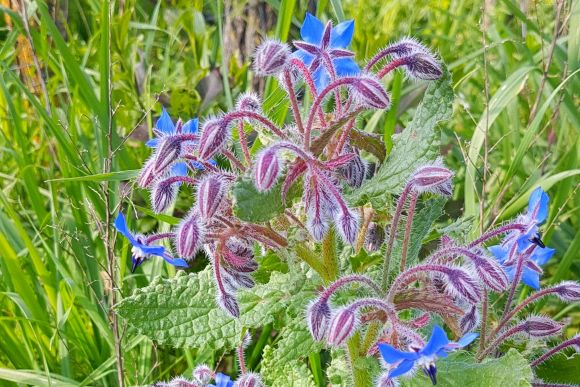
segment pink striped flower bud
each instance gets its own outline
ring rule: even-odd
[[[478,283],[466,270],[458,268],[450,268],[446,274],[445,289],[453,295],[464,299],[473,304],[477,303],[481,300],[482,294],[482,289]]]
[[[214,377],[214,373],[207,365],[203,364],[196,367],[193,372],[193,377],[203,385],[209,384],[209,383]]]
[[[203,125],[198,145],[198,156],[200,160],[207,161],[215,155],[224,149],[230,136],[229,122],[221,118],[214,118],[206,121]]]
[[[327,301],[319,298],[313,302],[308,306],[307,313],[307,321],[308,327],[314,339],[318,341],[322,341],[326,336],[329,326],[331,315],[331,311]]]
[[[393,57],[398,58],[410,55],[417,52],[430,52],[423,44],[412,38],[404,38],[390,45],[387,49]]]
[[[244,374],[238,378],[238,379],[234,385],[234,387],[263,387],[265,386],[261,379],[261,378],[258,374],[249,372]]]
[[[522,333],[526,334],[532,338],[539,338],[552,336],[557,334],[561,332],[563,325],[547,317],[539,316],[533,316],[528,318],[520,324],[521,329]]]
[[[160,142],[160,144],[156,151],[155,156],[154,171],[157,173],[161,172],[171,165],[181,157],[182,149],[182,144],[183,140],[178,137],[174,136],[165,136]]]
[[[459,322],[460,327],[463,333],[467,333],[472,331],[472,330],[479,325],[480,318],[479,317],[479,313],[476,306],[472,304],[468,309],[466,313],[462,316]]]
[[[478,276],[488,288],[496,292],[501,292],[507,289],[509,282],[506,273],[498,263],[497,261],[489,258],[482,249],[477,249],[471,259],[475,270]]]
[[[369,252],[373,252],[377,251],[385,240],[385,229],[374,222],[371,222],[368,227],[367,231],[367,235],[365,237],[365,249]]]
[[[363,75],[356,78],[349,85],[355,99],[364,107],[378,109],[387,109],[390,105],[390,97],[380,82],[376,77],[369,75]]]
[[[254,171],[255,185],[258,191],[263,192],[267,191],[273,187],[280,175],[280,163],[275,149],[267,148],[258,155],[255,166]]]
[[[266,40],[258,47],[255,54],[253,66],[255,74],[260,77],[269,76],[275,76],[284,70],[287,65],[290,55],[290,49],[286,44],[272,40]]]
[[[580,283],[573,281],[564,281],[555,287],[556,295],[561,299],[566,302],[575,302],[580,301]]]
[[[205,219],[209,219],[217,213],[224,199],[226,192],[226,184],[223,178],[217,174],[209,174],[199,181],[197,192],[197,208],[201,216]]]
[[[143,188],[147,188],[155,180],[158,175],[154,172],[155,157],[151,157],[146,161],[141,170],[137,179],[137,183],[139,187]]]
[[[433,55],[426,51],[418,51],[409,56],[404,67],[408,76],[412,78],[424,80],[435,80],[440,78],[443,73],[441,65]]]
[[[217,298],[217,302],[219,306],[233,317],[239,317],[240,313],[239,306],[237,301],[234,296],[228,293],[223,292],[219,292]]]
[[[255,286],[255,282],[251,276],[247,273],[241,272],[230,266],[224,266],[222,275],[224,283],[232,292],[234,292],[241,288],[244,289],[250,289]]]
[[[451,196],[452,192],[452,184],[453,172],[437,163],[438,164],[422,166],[418,168],[411,178],[411,182],[410,182],[415,190],[420,193],[429,192],[444,196]]]
[[[352,210],[346,210],[342,211],[336,216],[335,221],[339,234],[344,241],[352,245],[355,241],[357,236],[359,227],[358,216]]]
[[[201,247],[204,237],[204,230],[203,225],[196,212],[191,212],[179,225],[176,232],[176,246],[178,255],[185,258],[193,258]]]
[[[177,189],[177,185],[172,183],[171,177],[170,179],[159,180],[154,186],[151,195],[151,200],[152,208],[155,213],[161,213],[170,207],[174,202],[176,198],[178,190]]]
[[[347,307],[339,309],[332,317],[329,328],[327,340],[329,345],[338,347],[345,343],[354,333],[358,324],[357,317],[355,311]]]
[[[350,187],[357,188],[361,186],[366,174],[366,165],[360,156],[357,150],[354,157],[343,166],[340,169],[341,175],[345,178],[346,182]]]
[[[247,92],[240,95],[237,100],[236,105],[236,110],[256,112],[254,113],[260,113],[262,108],[262,104],[259,97],[255,93]]]

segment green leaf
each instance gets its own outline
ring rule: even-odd
[[[258,192],[253,182],[248,179],[242,179],[233,186],[232,191],[234,198],[234,214],[241,220],[252,222],[265,222],[280,214],[286,209],[286,205],[281,201],[281,193],[282,181],[270,190],[266,192]],[[297,196],[300,190],[298,185],[294,184],[287,194],[286,204],[290,204],[293,198]]]
[[[175,277],[170,279],[155,278],[148,287],[135,290],[133,295],[125,299],[115,307],[119,315],[140,332],[158,343],[170,345],[175,347],[216,349],[223,350],[231,349],[238,345],[241,339],[242,326],[238,320],[234,319],[221,310],[215,303],[215,290],[213,282],[211,268],[206,268],[203,272],[188,274],[180,270]]]
[[[576,353],[570,357],[563,353],[560,353],[538,366],[535,370],[537,378],[549,383],[573,384],[574,385],[580,384],[580,354]]]
[[[289,386],[300,387],[313,387],[315,386],[311,372],[304,363],[297,362],[293,362],[286,364],[281,364],[276,361],[275,356],[275,349],[270,346],[265,346],[261,369],[261,373],[265,380],[267,385],[271,387],[285,387]]]
[[[475,362],[468,353],[464,352],[455,353],[444,359],[437,360],[437,386],[487,387],[504,386],[516,387],[517,386],[530,386],[533,378],[533,373],[526,359],[516,349],[510,349],[507,354],[500,358],[494,359],[488,359],[481,363]],[[432,386],[431,382],[422,372],[418,372],[414,378],[408,380],[402,379],[400,384],[405,387]]]
[[[373,178],[367,181],[358,189],[354,191],[347,198],[353,204],[357,204],[367,200],[372,202],[373,206],[385,207],[387,199],[387,194],[399,194],[410,175],[421,165],[435,160],[439,154],[439,141],[440,135],[436,128],[439,123],[450,118],[452,113],[452,105],[454,97],[451,85],[451,76],[446,69],[444,76],[439,80],[430,84],[421,103],[416,110],[413,120],[402,133],[393,136],[393,148],[387,160],[379,169]]]
[[[300,314],[299,316],[288,322],[287,326],[279,334],[280,339],[277,343],[276,350],[276,360],[282,363],[282,364],[303,359],[311,352],[316,352],[322,349],[323,345],[324,344],[314,341],[311,334],[306,325],[306,320],[303,314]]]

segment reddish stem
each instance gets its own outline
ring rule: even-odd
[[[295,94],[289,70],[287,68],[284,72],[284,80],[286,84],[286,88],[289,96],[293,113],[294,118],[296,122],[299,132],[303,134],[304,132],[304,128],[296,95]]]
[[[406,267],[407,259],[408,248],[412,226],[414,215],[415,210],[418,197],[418,193],[414,190],[411,194],[411,196],[409,204],[409,208],[407,212],[407,223],[406,221],[405,231],[402,248],[402,252],[400,264],[400,272],[404,271]]]
[[[248,166],[251,166],[251,158],[250,153],[248,147],[246,136],[244,130],[244,122],[240,121],[238,125],[238,133],[240,144],[245,161]]]

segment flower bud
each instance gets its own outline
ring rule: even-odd
[[[142,188],[147,188],[155,180],[157,175],[155,174],[154,167],[155,161],[155,157],[151,157],[150,159],[146,161],[141,170],[138,177],[137,182],[138,186]]]
[[[178,255],[185,258],[193,258],[202,244],[204,232],[203,226],[199,218],[195,212],[191,212],[180,224],[176,232],[176,243]]]
[[[533,316],[528,318],[520,324],[521,331],[526,334],[533,338],[549,337],[557,334],[561,331],[563,326],[559,323],[549,318],[541,316]]]
[[[253,112],[260,113],[262,104],[259,98],[255,93],[247,92],[240,95],[236,103],[236,110],[249,111]]]
[[[508,286],[508,279],[506,274],[500,265],[494,260],[488,258],[482,250],[478,250],[471,258],[473,265],[478,276],[487,287],[492,290],[498,292],[504,291]]]
[[[359,103],[365,107],[379,109],[387,109],[390,105],[390,98],[380,82],[377,78],[369,75],[364,75],[353,79],[355,80],[349,84],[354,97]]]
[[[250,246],[246,243],[242,241],[237,238],[229,238],[224,249],[223,253],[224,259],[229,265],[233,266],[238,269],[247,267],[248,263],[252,262],[254,255],[252,250]]]
[[[261,192],[267,191],[273,187],[277,180],[280,174],[280,161],[279,161],[275,150],[271,148],[268,148],[258,155],[254,171],[255,183],[256,188]]]
[[[387,49],[393,57],[398,58],[410,55],[417,52],[430,52],[423,44],[412,38],[404,38],[390,45]]]
[[[458,296],[468,301],[473,304],[477,303],[481,300],[482,294],[481,288],[475,279],[465,270],[457,268],[451,268],[446,274],[447,281],[445,283],[445,289],[453,295]]]
[[[258,374],[249,372],[244,374],[238,378],[238,379],[234,385],[234,387],[264,387],[264,383],[262,382],[261,378]]]
[[[331,320],[327,339],[329,345],[339,347],[354,334],[357,324],[357,318],[355,312],[349,308],[345,307],[338,310],[333,316]]]
[[[317,241],[321,241],[324,237],[329,228],[329,224],[327,220],[319,215],[308,215],[306,226],[312,237]]]
[[[209,174],[199,182],[197,190],[197,208],[200,214],[204,219],[208,219],[214,216],[218,211],[225,197],[226,189],[224,180],[218,174]]]
[[[207,365],[203,364],[198,366],[193,370],[193,377],[203,385],[209,384],[209,382],[213,379],[214,375],[214,373]]]
[[[355,152],[355,157],[348,162],[344,166],[340,168],[341,175],[345,178],[346,182],[350,187],[357,188],[361,186],[366,174],[366,166],[364,162],[360,156],[358,152]]]
[[[443,73],[441,66],[432,54],[425,52],[416,52],[408,57],[408,60],[405,66],[407,74],[412,78],[424,80],[435,80],[440,78]]]
[[[172,381],[166,382],[159,382],[155,384],[154,383],[154,387],[195,387],[198,385],[197,384],[183,377],[176,377],[171,380]]]
[[[220,118],[214,118],[206,121],[203,126],[198,145],[198,156],[201,161],[206,161],[213,157],[216,154],[222,151],[226,145],[230,135],[230,129],[227,121]]]
[[[172,184],[171,178],[158,181],[153,188],[151,196],[151,200],[152,208],[155,213],[161,213],[171,206],[174,202],[177,195],[177,191],[176,184]]]
[[[459,323],[462,333],[467,333],[472,331],[475,327],[479,325],[479,313],[476,306],[472,305],[467,311],[460,319]]]
[[[254,71],[257,76],[262,77],[270,75],[272,76],[276,75],[284,70],[288,62],[290,55],[290,49],[286,44],[272,40],[266,40],[257,48],[254,59]]]
[[[371,222],[368,227],[367,232],[365,239],[365,249],[369,252],[373,252],[377,251],[385,240],[385,229],[374,222]]]
[[[317,299],[308,306],[307,313],[307,321],[308,327],[314,339],[318,341],[322,341],[325,337],[329,327],[330,319],[331,315],[331,311],[327,301],[321,299]]]
[[[234,268],[229,266],[224,266],[223,269],[224,273],[223,277],[224,281],[233,292],[241,288],[246,289],[250,289],[255,286],[255,282],[252,277],[248,274],[243,272],[238,271]]]
[[[234,296],[228,293],[223,292],[219,292],[217,298],[217,302],[219,306],[233,317],[238,318],[240,314],[239,306],[237,301]]]
[[[355,241],[358,233],[359,225],[358,220],[358,216],[353,212],[349,210],[344,210],[339,213],[336,218],[335,222],[340,235],[344,241],[352,245]]]
[[[564,281],[555,287],[556,293],[559,298],[566,302],[575,302],[580,301],[580,283],[573,281]]]
[[[444,196],[450,196],[452,193],[451,181],[453,176],[453,172],[446,168],[440,165],[427,165],[418,168],[411,178],[411,184],[416,191],[420,193],[429,192]]]
[[[182,147],[182,140],[175,136],[165,136],[160,143],[155,155],[154,171],[158,173],[163,171],[181,157]]]

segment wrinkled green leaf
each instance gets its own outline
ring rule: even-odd
[[[252,222],[265,222],[282,213],[285,209],[299,193],[299,186],[295,184],[290,189],[287,195],[286,202],[286,206],[281,199],[281,189],[282,183],[280,182],[268,192],[258,192],[253,182],[248,179],[242,179],[233,186],[232,191],[234,198],[234,214],[241,220]]]
[[[234,319],[221,310],[215,303],[215,290],[212,278],[211,268],[206,268],[203,272],[188,274],[180,270],[175,278],[167,279],[156,278],[148,287],[135,290],[134,294],[117,305],[116,309],[120,316],[141,333],[161,344],[165,344],[177,347],[193,348],[230,349],[239,344],[241,338],[242,326],[238,320]]]
[[[576,353],[570,357],[563,353],[560,353],[538,366],[535,370],[537,378],[549,383],[571,384],[576,385],[580,384],[580,354]]]
[[[436,128],[439,123],[450,118],[452,113],[453,93],[451,85],[451,76],[446,70],[444,76],[439,80],[430,84],[421,103],[415,112],[413,120],[402,133],[393,136],[393,149],[387,160],[379,169],[373,178],[365,182],[361,187],[350,194],[348,200],[355,205],[369,199],[373,205],[383,207],[386,203],[388,194],[399,194],[408,178],[419,166],[434,160],[439,154],[439,141],[440,135]]]
[[[267,385],[273,387],[285,387],[289,386],[298,387],[313,387],[315,386],[312,375],[304,362],[295,361],[285,364],[280,364],[276,358],[276,350],[270,346],[266,346],[265,348],[262,362],[261,373]]]

